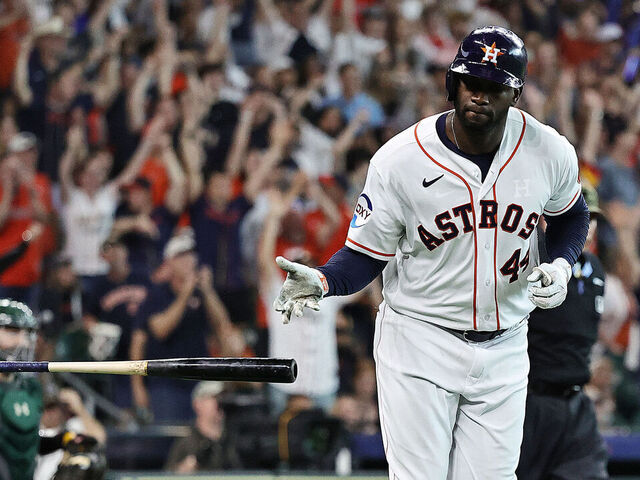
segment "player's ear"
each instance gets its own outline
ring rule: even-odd
[[[512,99],[511,106],[515,106],[517,103],[522,93],[522,88],[516,88],[514,89],[513,90],[513,97]]]

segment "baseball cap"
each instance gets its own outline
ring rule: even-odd
[[[199,398],[219,395],[224,389],[224,385],[223,382],[217,381],[200,381],[196,386],[192,392],[192,400]]]
[[[24,152],[37,147],[38,143],[37,137],[33,133],[29,132],[20,132],[11,137],[8,145],[8,149],[9,153],[17,153]]]
[[[582,193],[586,203],[588,207],[592,218],[600,217],[603,215],[602,211],[599,207],[599,203],[598,194],[595,188],[590,185],[586,183],[582,183]]]
[[[70,37],[72,33],[69,28],[65,26],[63,18],[59,16],[54,16],[46,21],[34,27],[33,33],[35,37],[42,36],[53,35],[65,37]]]
[[[163,256],[164,260],[170,259],[187,252],[194,251],[196,246],[195,241],[192,235],[187,233],[180,233],[180,234],[173,236],[167,243],[164,249]]]

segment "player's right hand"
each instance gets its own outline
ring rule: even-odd
[[[287,272],[287,276],[278,296],[273,305],[275,310],[282,313],[282,319],[284,324],[289,323],[292,313],[298,317],[302,317],[304,306],[315,310],[319,310],[319,302],[328,291],[328,287],[322,273],[305,265],[287,260],[279,255],[276,259],[277,265],[282,269]]]

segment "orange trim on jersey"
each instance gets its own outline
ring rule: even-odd
[[[418,137],[417,130],[420,123],[419,121],[414,128],[414,135],[420,148],[429,159],[441,168],[459,178],[464,183],[468,190],[472,209],[474,234],[473,238],[474,240],[474,283],[473,306],[473,328],[477,330],[476,314],[477,292],[477,236],[476,221],[474,203],[472,190],[466,180],[461,175],[438,162],[428,153],[422,145]]]
[[[387,257],[394,257],[396,253],[392,254],[388,254],[379,252],[363,245],[347,237],[347,241],[352,243],[357,246],[377,255],[379,255]]]
[[[577,197],[581,192],[580,189],[574,196],[568,204],[568,205],[561,209],[557,211],[552,211],[544,210],[545,212],[550,214],[561,213],[565,210],[569,208],[573,204]]]
[[[500,174],[509,163],[514,156],[518,149],[520,145],[524,135],[526,128],[526,119],[522,111],[518,110],[518,111],[521,115],[522,116],[523,124],[520,136],[516,145],[512,153],[509,157],[505,163],[500,169],[498,173],[498,175]]]
[[[497,326],[496,330],[500,330],[500,323],[498,302],[497,293],[497,288],[498,284],[497,279],[497,263],[496,265],[497,258],[498,224],[496,219],[496,227],[494,231],[494,292],[494,296],[496,312]],[[493,199],[497,204],[496,185],[494,182],[493,189]],[[497,217],[497,211],[496,214]]]

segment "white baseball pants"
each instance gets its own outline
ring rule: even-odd
[[[383,302],[377,317],[374,350],[377,374],[380,420],[390,480],[514,480],[519,454],[525,410],[527,378],[529,366],[527,351],[527,323],[522,321],[495,339],[480,343],[468,342],[432,324],[397,313]]]

